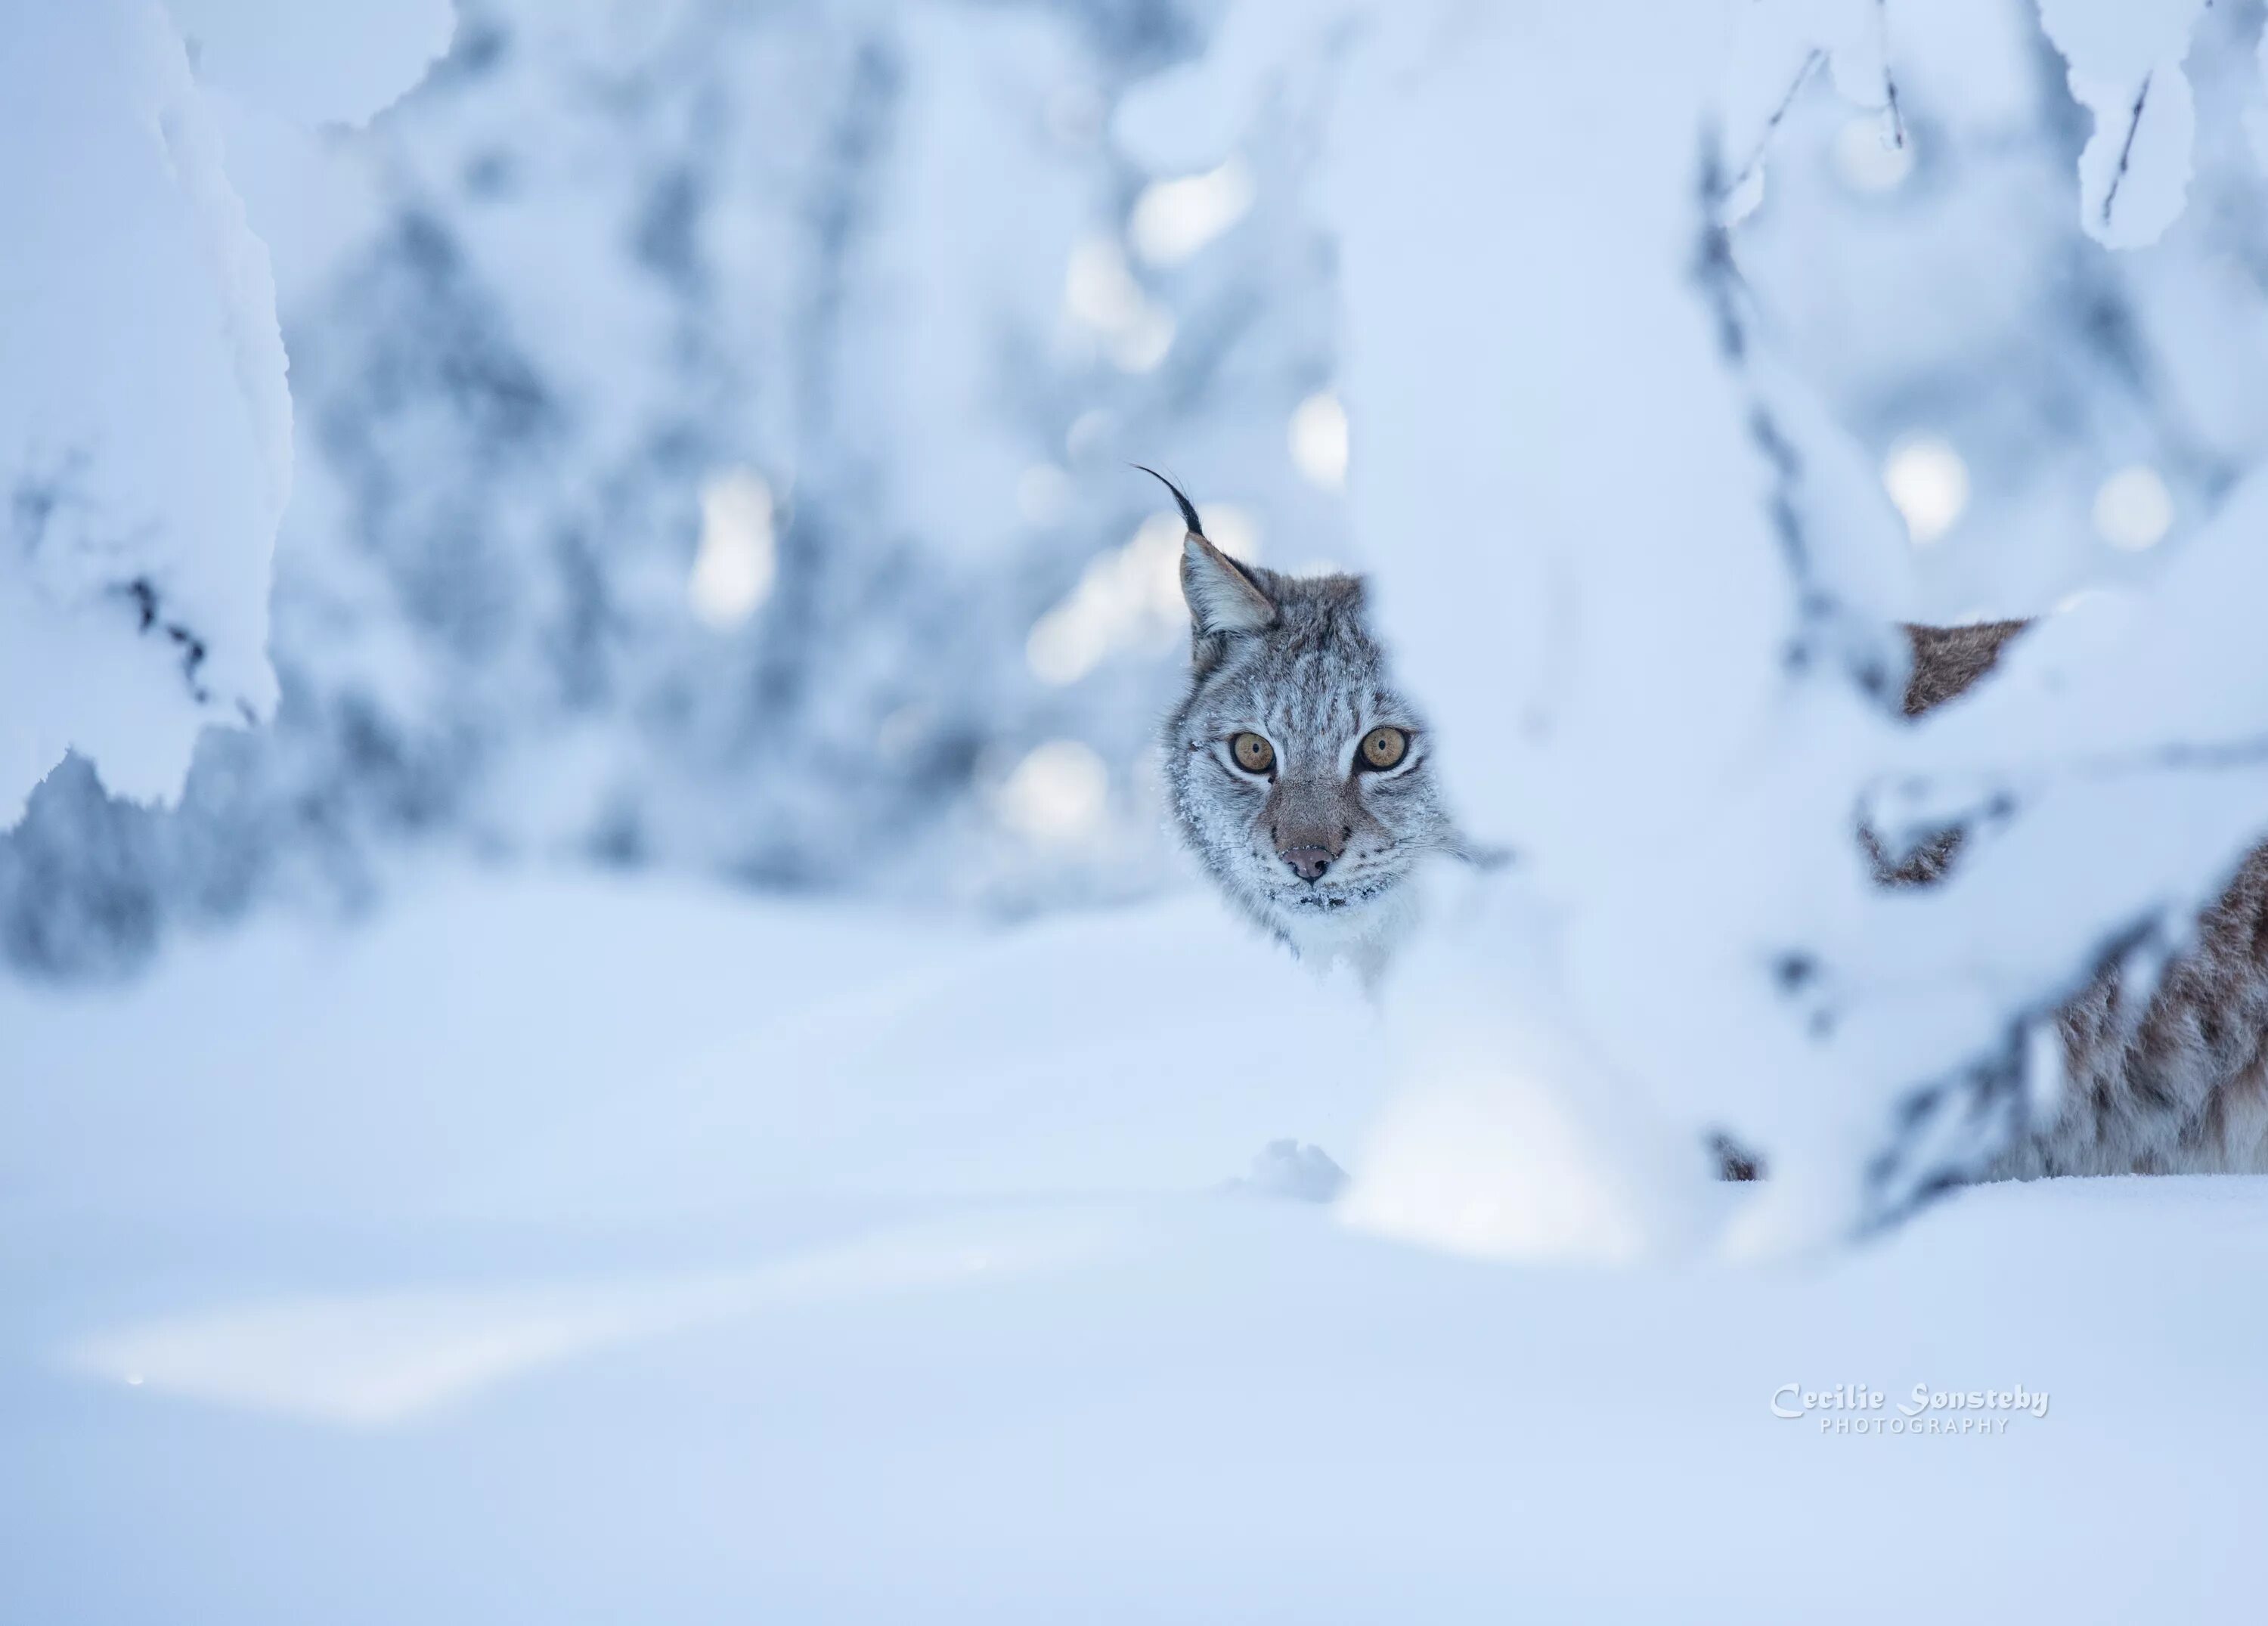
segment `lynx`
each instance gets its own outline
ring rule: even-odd
[[[1417,709],[1393,685],[1382,650],[1366,625],[1363,583],[1351,575],[1291,576],[1235,561],[1206,539],[1196,508],[1164,476],[1188,528],[1179,571],[1193,627],[1189,689],[1164,726],[1162,742],[1172,813],[1182,839],[1233,906],[1306,960],[1348,962],[1373,986],[1413,923],[1415,890],[1403,885],[1424,856],[1440,852],[1477,861],[1447,812],[1432,770],[1433,740]]]
[[[1307,960],[1348,960],[1373,987],[1416,922],[1411,872],[1429,852],[1487,863],[1457,830],[1432,770],[1436,744],[1415,706],[1394,686],[1383,651],[1366,622],[1362,581],[1344,574],[1296,578],[1233,561],[1208,541],[1190,501],[1167,481],[1188,529],[1180,570],[1194,640],[1189,687],[1162,734],[1173,816],[1182,838],[1233,906]],[[2250,853],[2149,999],[2128,998],[2108,970],[2065,1007],[2059,1019],[2069,1083],[2061,1113],[2003,1156],[1988,1176],[2268,1171],[2268,845]],[[1903,710],[1918,717],[1983,680],[2026,622],[1905,629],[1914,658]],[[1857,835],[1885,887],[1938,884],[1959,860],[1963,835],[1951,831],[1896,861],[1864,830]],[[1714,1146],[1726,1178],[1756,1178],[1762,1161],[1722,1136]]]

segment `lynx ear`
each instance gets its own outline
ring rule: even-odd
[[[1250,633],[1263,629],[1277,621],[1278,609],[1250,574],[1193,529],[1186,535],[1180,570],[1183,595],[1191,613],[1195,629],[1200,635]]]
[[[1277,621],[1278,609],[1252,575],[1221,552],[1204,534],[1197,509],[1178,486],[1154,469],[1139,464],[1132,466],[1160,482],[1172,495],[1187,530],[1180,570],[1182,589],[1197,637],[1258,631]]]

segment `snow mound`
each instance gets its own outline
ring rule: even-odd
[[[2268,1258],[2268,1181],[2065,1181],[1964,1192],[1887,1238],[1793,1269],[1487,1263],[1366,1236],[1309,1203],[1224,1200],[1219,1175],[1272,1135],[1264,1179],[1343,1150],[1359,1182],[1386,1174],[1379,1057],[1346,1043],[1344,990],[1300,977],[1209,912],[1168,907],[986,937],[858,913],[523,877],[430,890],[350,938],[266,924],[125,990],[59,999],[0,986],[0,1289],[11,1312],[0,1343],[0,1593],[8,1619],[481,1623],[555,1619],[1080,1621],[1571,1619],[2249,1621],[2258,1614],[2249,1568],[2268,1453],[2257,1280]],[[2033,1408],[1951,1405],[2022,1387]],[[1911,1553],[1883,1534],[1918,1527],[1946,1538]],[[1719,1212],[1765,1193],[1712,1187]]]

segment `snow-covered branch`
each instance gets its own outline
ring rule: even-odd
[[[2192,33],[2209,0],[2038,0],[2042,23],[2068,64],[2071,93],[2093,114],[2095,128],[2080,159],[2080,210],[2086,231],[2108,247],[2132,247],[2155,242],[2183,210],[2191,174],[2197,121],[2192,89],[2183,66]]]
[[[1362,475],[1352,494],[1358,530],[1398,539],[1381,595],[1417,688],[1437,709],[1471,821],[1521,848],[1525,894],[1481,912],[1421,968],[1412,1080],[1469,1079],[1484,1058],[1550,1056],[1561,1110],[1616,1128],[1588,1138],[1605,1162],[1658,1163],[1633,1123],[1670,1124],[1664,1144],[1729,1125],[1768,1153],[1777,1177],[1750,1213],[1752,1240],[1842,1234],[1894,1220],[1947,1183],[1981,1171],[2055,1105],[2051,1016],[2098,976],[2145,989],[2268,821],[2267,695],[2247,609],[2268,599],[2268,475],[2245,482],[2134,601],[2082,605],[2016,642],[1994,683],[1914,723],[1896,716],[1897,659],[1883,636],[1910,614],[1906,534],[1855,446],[1756,323],[1720,224],[1757,202],[1763,151],[1823,52],[1839,90],[1904,140],[1889,9],[1867,0],[1790,0],[1738,7],[1729,74],[1711,82],[1722,39],[1710,17],[1582,7],[1503,19],[1406,7],[1373,19],[1384,45],[1344,62],[1322,203],[1338,234]],[[2112,245],[2154,238],[2178,210],[2188,171],[2189,97],[2179,63],[2197,6],[2047,4],[2044,18],[2083,103],[2132,110],[2153,85],[2133,129],[2100,122],[2080,175],[2089,232]],[[1941,830],[1948,805],[1992,808],[1936,887],[1880,887],[1859,837],[1888,786],[1932,787],[1889,823],[1906,835]],[[1488,205],[1425,183],[1478,143],[1508,158]],[[1691,137],[1712,130],[1712,156],[1697,264]],[[1486,1220],[1446,1220],[1446,1241],[1491,1246]],[[1455,1212],[1503,1216],[1520,1194],[1488,1189]],[[1247,1],[1269,27],[1297,33],[1290,11]],[[1544,1087],[1502,1063],[1498,1091]]]
[[[266,654],[269,557],[291,484],[291,413],[269,260],[229,180],[213,101],[197,79],[177,16],[218,65],[245,57],[247,94],[285,82],[299,87],[312,116],[363,116],[401,89],[448,38],[446,0],[405,11],[370,4],[325,9],[322,27],[292,29],[283,8],[223,0],[88,0],[87,4],[12,6],[0,63],[0,219],[6,221],[5,327],[0,331],[0,489],[8,512],[0,564],[0,829],[17,821],[31,788],[70,750],[88,756],[112,792],[151,802],[177,795],[202,727],[256,724],[274,709],[276,686]],[[416,36],[407,79],[387,70],[374,84],[368,53],[343,49],[337,27],[357,17],[375,26],[365,34]],[[354,60],[345,105],[327,99],[321,69],[342,55]],[[313,33],[308,53],[278,52],[277,40]]]

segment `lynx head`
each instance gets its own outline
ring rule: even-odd
[[[1403,885],[1424,854],[1462,848],[1431,769],[1432,742],[1415,709],[1393,688],[1383,651],[1365,622],[1363,582],[1345,574],[1297,578],[1235,562],[1206,540],[1196,509],[1169,482],[1187,526],[1180,578],[1192,619],[1193,659],[1188,692],[1166,725],[1163,741],[1173,813],[1181,835],[1233,903],[1302,953],[1326,959],[1344,952],[1363,963],[1399,925]]]

